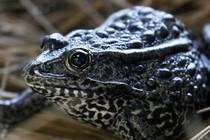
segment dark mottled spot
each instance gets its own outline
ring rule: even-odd
[[[97,32],[96,30],[96,33],[99,37],[104,38],[108,37],[108,33],[107,32],[102,30],[98,30]]]
[[[142,37],[142,41],[143,39],[146,43],[150,44],[153,43],[155,39],[154,32],[149,30],[149,31],[144,32]]]
[[[120,99],[118,100],[117,101],[117,105],[118,107],[122,107],[122,106],[124,102],[124,100]]]
[[[94,95],[93,92],[89,92],[87,95],[87,98],[93,98]]]
[[[186,59],[182,59],[178,61],[178,66],[180,67],[185,66],[185,65],[187,61]]]
[[[121,133],[126,133],[124,134],[128,133],[128,130],[122,126],[120,124],[119,129]]]
[[[131,32],[139,31],[143,29],[144,29],[143,23],[141,22],[137,22],[132,24],[128,27],[128,30]]]
[[[83,110],[83,112],[87,111],[87,105],[81,105],[79,108],[79,110]]]
[[[109,107],[107,111],[110,112],[116,113],[117,110],[116,109],[115,104],[114,106],[113,102],[109,102],[110,107]]]
[[[102,117],[107,120],[111,118],[112,116],[109,114],[107,113]]]
[[[103,100],[99,100],[98,103],[102,105],[105,105],[107,103]]]
[[[100,121],[102,119],[102,115],[103,114],[99,113],[98,112],[97,117]]]
[[[122,20],[127,20],[131,18],[129,15],[123,15],[119,18]]]
[[[128,48],[137,48],[138,49],[142,47],[142,42],[141,41],[136,39],[137,40],[132,40],[128,42]]]
[[[160,68],[162,69],[158,69],[157,72],[157,76],[161,78],[169,78],[172,74],[170,70],[165,68]]]
[[[92,118],[94,117],[95,113],[96,112],[88,110],[89,114],[89,117]]]
[[[97,106],[97,104],[93,103],[89,103],[89,108],[92,109],[94,108],[99,111],[106,110],[106,108],[102,106]]]
[[[159,118],[161,114],[163,114],[167,112],[168,112],[167,108],[161,107],[159,107],[155,109],[152,113],[153,118]],[[160,119],[156,119],[156,123],[161,123],[162,121]]]
[[[76,33],[71,37],[82,37],[82,34],[80,33]]]
[[[169,31],[165,28],[167,27],[162,27],[156,31],[156,33],[157,37],[162,39],[167,37],[169,35]]]

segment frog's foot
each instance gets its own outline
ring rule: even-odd
[[[0,135],[11,126],[21,121],[31,115],[40,110],[45,106],[49,105],[49,102],[46,101],[46,99],[36,94],[35,95],[31,89],[27,89],[24,91],[18,96],[12,99],[8,100],[0,100]]]

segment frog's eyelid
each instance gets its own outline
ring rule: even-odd
[[[96,51],[94,52],[92,51],[93,54],[108,55],[112,55],[116,57],[125,58],[127,59],[124,61],[129,61],[133,60],[135,61],[142,60],[146,60],[151,59],[158,58],[162,56],[166,56],[172,54],[178,53],[181,52],[185,52],[189,51],[192,46],[192,41],[186,38],[178,38],[180,39],[173,40],[166,43],[155,46],[149,47],[150,48],[138,49],[118,50],[110,50]],[[127,57],[124,57],[125,56]]]

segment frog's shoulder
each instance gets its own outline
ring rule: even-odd
[[[168,40],[172,40],[181,37],[187,37],[191,36],[187,30],[182,22],[177,19],[172,15],[168,13],[150,8],[150,7],[137,6],[129,9],[122,10],[112,15],[97,29],[95,30],[104,30],[109,33],[110,37],[114,37],[122,42],[127,43],[127,48],[144,48],[153,46],[161,44],[168,41]]]

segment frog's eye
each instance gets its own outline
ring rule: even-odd
[[[90,65],[91,61],[91,56],[90,52],[86,49],[82,48],[79,48],[71,50],[68,54],[68,56],[65,63],[66,63],[67,68],[71,70],[79,72],[83,71]]]

